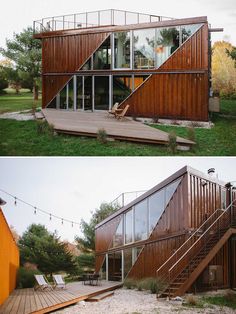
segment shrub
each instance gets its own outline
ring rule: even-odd
[[[34,274],[40,274],[40,272],[38,270],[25,268],[24,267],[20,267],[18,271],[17,278],[17,287],[20,288],[31,288],[34,286],[35,282]]]
[[[159,116],[154,116],[153,119],[153,123],[155,123],[155,124],[159,122]]]
[[[97,138],[100,143],[105,144],[107,143],[107,133],[105,129],[99,129],[97,133]]]
[[[177,138],[176,133],[172,131],[173,132],[169,133],[168,139],[169,137],[169,149],[172,154],[175,154],[176,153],[177,145]]]
[[[38,120],[36,121],[37,125],[37,130],[38,134],[44,134],[53,135],[54,133],[54,126],[52,124],[48,124],[45,120]]]
[[[136,280],[133,278],[127,278],[126,280],[125,278],[124,285],[127,289],[133,289],[137,287],[137,280]]]
[[[187,296],[186,300],[186,304],[190,306],[196,306],[198,303],[198,301],[196,297],[192,295],[188,296]]]
[[[196,141],[195,130],[193,126],[191,126],[187,128],[188,139],[194,142]]]

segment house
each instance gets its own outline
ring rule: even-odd
[[[130,104],[128,116],[156,119],[160,118],[208,121],[208,111],[210,83],[210,32],[207,17],[199,17],[179,19],[175,19],[159,16],[111,9],[63,16],[47,18],[34,22],[35,38],[42,40],[42,80],[43,108],[74,111],[92,111],[109,110],[117,101],[123,108],[126,104]]]
[[[16,243],[4,215],[2,211],[1,206],[6,203],[0,197],[0,239],[1,243],[0,248],[0,305],[7,299],[10,294],[16,287],[16,283],[17,271],[19,267],[19,251]]]
[[[118,281],[123,281],[127,278],[138,278],[153,277],[167,282],[167,289],[161,294],[173,296],[181,295],[188,291],[201,291],[205,289],[220,288],[236,288],[236,192],[232,185],[222,182],[215,175],[205,174],[186,166],[175,173],[130,203],[119,209],[96,226],[96,271],[101,273],[103,279]]]

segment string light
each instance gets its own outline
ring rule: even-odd
[[[71,227],[74,227],[74,225],[80,225],[80,223],[55,215],[50,212],[46,211],[31,204],[9,193],[4,190],[0,189],[0,191],[6,194],[14,199],[14,205],[17,206],[17,202],[20,202],[28,206],[33,208],[35,216],[39,211],[41,213],[49,216],[49,219],[51,222],[52,218],[52,217],[58,220],[60,220],[62,225],[65,223],[63,222],[67,222],[71,224]]]

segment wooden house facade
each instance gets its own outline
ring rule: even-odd
[[[130,105],[128,115],[145,118],[163,118],[208,121],[209,83],[210,68],[209,55],[209,34],[207,18],[203,17],[180,19],[172,19],[158,16],[115,10],[102,11],[76,14],[70,16],[56,17],[35,21],[35,38],[42,39],[42,82],[43,108],[76,111],[86,111],[109,110],[116,102],[123,108],[126,104]]]
[[[167,290],[162,294],[175,295],[180,295],[192,289],[199,291],[205,289],[209,289],[213,286],[219,288],[236,287],[236,274],[235,270],[236,260],[236,194],[231,185],[223,183],[217,179],[186,166],[162,182],[127,205],[121,208],[96,226],[96,269],[104,279],[111,280],[123,281],[127,278],[138,278],[155,277],[168,283]]]

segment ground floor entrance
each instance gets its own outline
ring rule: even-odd
[[[74,75],[52,101],[48,104],[47,108],[76,111],[81,110],[86,111],[110,110],[115,103],[120,103],[126,99],[129,95],[147,79],[148,75],[124,75],[120,74],[120,75],[82,75]]]

